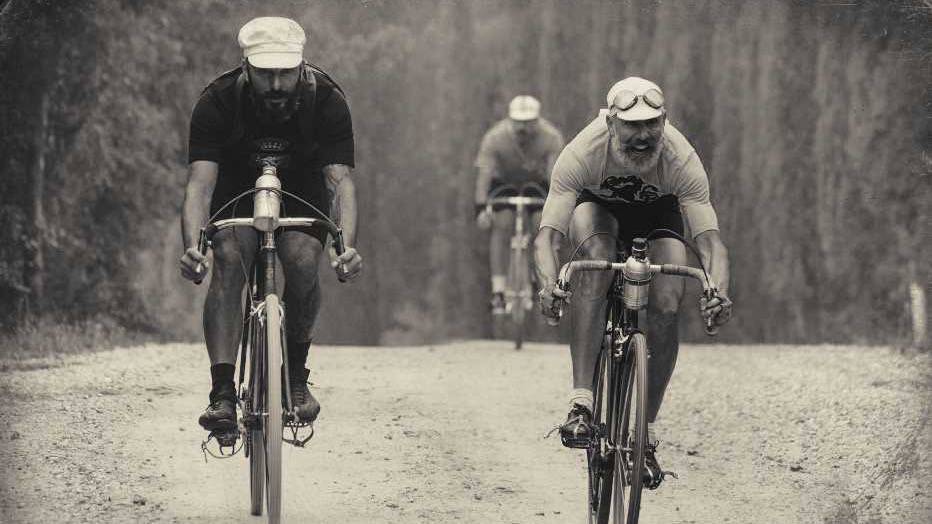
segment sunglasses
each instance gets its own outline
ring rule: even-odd
[[[637,95],[633,91],[627,90],[620,91],[614,98],[613,106],[623,112],[632,109],[637,103],[639,98],[643,100],[645,104],[654,109],[662,109],[664,102],[664,98],[662,93],[656,89],[650,89],[641,95]]]

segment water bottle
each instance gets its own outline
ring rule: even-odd
[[[647,245],[645,240],[638,238],[632,243],[632,253],[625,262],[623,270],[624,282],[624,304],[627,309],[643,309],[648,306],[649,290],[651,275],[649,268],[650,263],[647,257]]]
[[[254,196],[253,226],[258,230],[265,232],[272,232],[278,227],[280,211],[281,198],[280,194],[281,184],[274,167],[267,167],[262,170],[263,174],[257,179],[256,184],[257,191]]]

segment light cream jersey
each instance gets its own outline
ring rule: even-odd
[[[547,170],[553,158],[559,154],[565,143],[563,136],[555,126],[544,118],[540,118],[538,130],[532,137],[531,142],[522,148],[518,143],[510,119],[506,118],[494,124],[483,137],[475,163],[475,167],[491,169],[495,178],[503,183],[518,184],[529,182],[546,182],[548,174]]]
[[[612,162],[607,162],[609,135],[606,119],[607,109],[603,111],[565,147],[555,163],[551,176],[549,193],[542,214],[540,228],[549,227],[566,235],[579,194],[584,189],[605,191],[609,189],[618,196],[628,190],[631,201],[648,202],[668,193],[676,196],[682,213],[694,237],[706,231],[719,229],[716,214],[710,202],[708,176],[696,152],[683,135],[667,121],[663,134],[663,147],[658,169],[643,177],[637,177],[623,172]],[[619,189],[619,183],[627,187]]]

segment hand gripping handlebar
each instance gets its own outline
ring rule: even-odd
[[[624,271],[626,263],[615,263],[605,260],[579,260],[563,265],[556,286],[563,291],[570,291],[569,282],[575,272],[580,271]],[[716,288],[710,285],[703,271],[695,267],[670,264],[659,265],[655,264],[644,264],[651,275],[659,273],[693,278],[700,282],[703,288],[703,298],[710,300],[718,295]],[[553,316],[548,319],[548,324],[557,325],[562,316],[566,301],[560,298],[556,298],[552,308]],[[710,336],[717,335],[718,329],[711,317],[705,321],[705,332]]]
[[[289,217],[279,218],[278,229],[284,229],[304,228],[319,225],[325,227],[333,239],[334,252],[339,256],[346,252],[342,234],[342,230],[327,220],[311,218]],[[203,256],[207,255],[208,250],[211,246],[213,236],[219,231],[233,227],[253,227],[253,218],[232,218],[217,221],[209,224],[201,229],[198,244],[198,250]],[[198,264],[196,270],[199,274],[203,269],[202,264]],[[203,279],[199,279],[194,282],[199,285]],[[344,278],[338,277],[341,282],[346,282]]]

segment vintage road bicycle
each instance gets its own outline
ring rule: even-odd
[[[663,478],[653,478],[645,467],[645,451],[647,444],[647,379],[649,351],[644,333],[638,327],[638,313],[647,308],[651,277],[659,273],[693,278],[701,282],[703,296],[709,300],[718,295],[704,269],[672,264],[652,265],[648,258],[648,239],[635,238],[629,250],[622,250],[619,263],[603,260],[584,260],[572,261],[562,266],[557,284],[563,291],[569,291],[572,276],[579,271],[613,271],[614,277],[608,292],[605,329],[593,379],[592,435],[584,442],[563,442],[570,447],[586,449],[588,470],[588,500],[589,520],[590,524],[637,524],[642,490],[658,488]],[[557,320],[562,316],[565,301],[558,300],[553,307]],[[714,335],[717,331],[710,318],[705,325],[706,334]],[[692,249],[678,234],[668,230],[655,230],[672,234]]]
[[[277,173],[280,156],[268,155],[257,159],[261,171],[254,188],[239,195],[219,209],[200,232],[198,251],[206,255],[215,234],[225,229],[237,227],[254,227],[259,233],[260,241],[253,269],[250,273],[240,346],[237,390],[238,426],[230,430],[213,431],[202,445],[202,452],[218,458],[229,458],[242,449],[250,464],[250,511],[252,515],[262,515],[264,499],[269,523],[280,523],[282,504],[282,442],[303,448],[313,436],[313,425],[300,421],[294,412],[290,391],[287,351],[285,341],[285,306],[276,290],[276,233],[290,229],[323,226],[331,236],[335,253],[341,255],[344,249],[341,229],[322,212],[299,197],[282,189]],[[251,218],[233,218],[214,221],[223,211],[250,194],[254,196],[254,212]],[[282,197],[289,197],[307,206],[322,218],[280,217]],[[219,450],[215,454],[208,446],[213,439]]]
[[[503,185],[492,191],[486,205],[487,212],[504,208],[515,209],[515,227],[510,242],[510,257],[505,292],[505,311],[510,321],[512,338],[516,349],[521,349],[527,333],[529,314],[535,305],[532,277],[533,272],[529,251],[532,233],[529,228],[530,212],[541,209],[545,202],[546,192],[538,183],[525,183],[519,189],[512,185]],[[498,196],[507,191],[514,191],[519,196]]]

